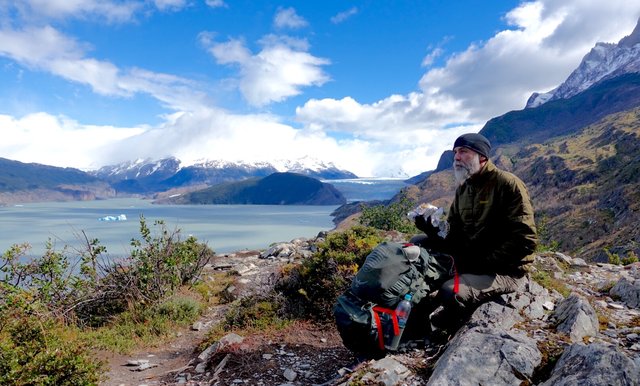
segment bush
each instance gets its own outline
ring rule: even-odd
[[[382,230],[389,231],[393,230],[405,233],[417,233],[417,229],[414,225],[407,217],[407,213],[412,210],[415,204],[406,198],[402,198],[398,201],[387,205],[380,205],[368,207],[363,206],[361,216],[359,220],[361,225],[367,226]]]
[[[318,251],[299,265],[288,267],[283,273],[283,277],[275,288],[282,292],[285,298],[288,312],[297,318],[310,318],[323,323],[332,320],[332,309],[337,297],[349,287],[353,278],[369,253],[383,240],[378,230],[369,227],[357,226],[342,232],[329,234],[324,242],[318,245]]]
[[[28,244],[15,245],[3,254],[0,264],[0,373],[0,384],[50,385],[97,384],[100,365],[94,361],[89,353],[90,348],[105,347],[125,351],[139,342],[158,342],[157,338],[172,333],[176,326],[193,322],[202,310],[200,303],[192,298],[173,297],[182,286],[190,286],[196,282],[204,266],[215,253],[192,237],[182,242],[178,229],[170,233],[162,221],[154,222],[160,231],[155,236],[142,216],[140,222],[141,240],[132,240],[133,250],[131,256],[118,262],[110,262],[103,254],[106,250],[97,239],[89,240],[83,232],[85,247],[73,254],[67,246],[57,252],[49,240],[44,256],[27,259]],[[78,330],[87,326],[103,328],[96,330]]]
[[[0,315],[0,324],[2,328],[0,332],[0,385],[97,385],[101,379],[104,364],[96,360],[90,347],[78,337],[77,332],[57,320],[45,317],[30,310],[12,307],[5,307]]]

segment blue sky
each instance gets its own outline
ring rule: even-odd
[[[329,162],[362,176],[410,176],[434,168],[442,151],[449,148],[459,134],[479,131],[488,119],[523,107],[532,92],[547,91],[562,83],[596,42],[616,42],[632,31],[640,16],[640,3],[626,0],[451,1],[435,0],[289,1],[211,0],[0,0],[0,158],[85,169],[136,159],[176,156],[186,165],[202,160],[267,161],[307,158]]]

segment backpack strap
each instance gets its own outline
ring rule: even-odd
[[[375,319],[378,332],[378,344],[380,349],[383,350],[385,349],[384,338],[383,334],[382,325],[379,314],[377,313],[385,313],[391,315],[393,327],[394,336],[398,336],[400,332],[397,317],[395,310],[390,309],[379,306],[373,306],[373,314]]]

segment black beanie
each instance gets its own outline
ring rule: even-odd
[[[462,135],[456,139],[453,147],[465,147],[470,149],[478,153],[488,159],[488,155],[491,149],[491,145],[488,139],[480,134],[474,133],[468,133]]]

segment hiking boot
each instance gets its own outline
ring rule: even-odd
[[[451,333],[455,333],[464,323],[466,319],[462,313],[455,310],[444,308],[440,308],[430,315],[430,322],[433,330],[438,330],[445,331]]]

